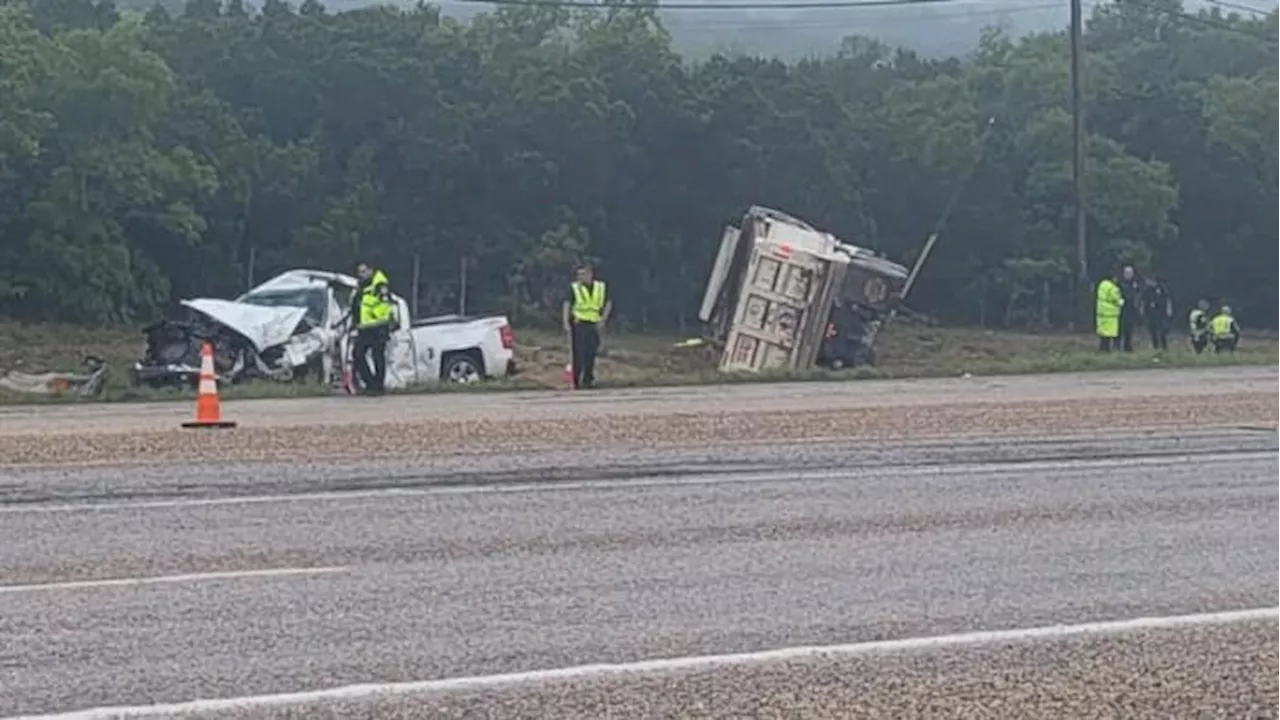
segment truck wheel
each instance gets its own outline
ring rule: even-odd
[[[441,381],[458,384],[468,384],[478,382],[484,378],[481,362],[474,351],[448,353],[443,359],[441,370]]]

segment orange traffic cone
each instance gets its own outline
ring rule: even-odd
[[[572,363],[567,363],[564,368],[562,379],[565,389],[573,389],[573,370]]]
[[[201,360],[201,365],[195,421],[182,423],[183,428],[236,428],[236,422],[222,420],[216,379],[214,369],[213,345],[207,341],[202,345]]]

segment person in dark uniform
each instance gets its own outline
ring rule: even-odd
[[[569,288],[569,293],[562,305],[562,320],[565,331],[570,339],[572,362],[572,380],[574,389],[594,387],[595,381],[595,362],[600,343],[600,335],[611,314],[612,306],[605,283],[595,278],[593,268],[589,265],[583,265],[576,269],[576,278]]]
[[[351,310],[357,333],[352,353],[355,370],[366,395],[382,395],[385,391],[386,367],[386,349],[389,341],[395,306],[390,293],[387,276],[380,270],[376,270],[364,263],[357,265],[357,276],[360,282],[353,296]],[[369,355],[372,355],[372,370],[369,365]]]
[[[1141,312],[1141,300],[1143,284],[1134,267],[1127,263],[1122,268],[1119,283],[1123,301],[1120,317],[1120,335],[1119,339],[1122,351],[1133,352],[1133,333]]]
[[[1153,349],[1160,350],[1168,350],[1168,335],[1173,314],[1173,302],[1167,286],[1163,279],[1157,276],[1147,280],[1142,293],[1142,309],[1150,335]]]

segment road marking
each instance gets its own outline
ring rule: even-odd
[[[1222,625],[1280,618],[1280,606],[1231,611],[1173,616],[1136,618],[1122,620],[886,640],[839,645],[795,647],[735,654],[679,657],[614,664],[597,664],[544,670],[410,682],[370,683],[299,692],[202,700],[144,706],[111,706],[46,715],[17,717],[6,720],[105,720],[119,718],[170,716],[191,713],[230,712],[266,707],[353,700],[379,696],[490,689],[573,680],[592,680],[615,675],[660,674],[813,659],[837,659],[875,654],[1019,643],[1077,636],[1103,636],[1143,631]]]
[[[335,502],[355,500],[442,495],[533,493],[666,487],[679,487],[850,479],[864,475],[929,476],[969,475],[978,473],[1011,474],[1057,470],[1061,471],[1084,470],[1102,467],[1111,468],[1144,467],[1232,461],[1276,461],[1275,451],[1246,451],[1205,454],[1185,454],[1142,457],[943,464],[868,466],[854,469],[770,471],[733,473],[691,473],[687,475],[626,479],[560,481],[552,479],[538,482],[427,486],[412,488],[394,487],[363,490],[306,492],[289,494],[121,502],[42,504],[12,504],[0,506],[0,514],[124,511],[308,502]]]
[[[351,567],[345,566],[302,568],[285,568],[197,573],[162,576],[106,579],[19,585],[0,585],[0,594],[7,594],[118,587],[123,587],[200,582],[210,581],[329,574],[349,571]]]

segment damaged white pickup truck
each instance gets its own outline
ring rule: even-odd
[[[261,284],[232,301],[206,298],[180,301],[189,317],[183,320],[165,320],[146,327],[144,357],[131,368],[134,384],[156,387],[169,385],[190,386],[198,381],[201,344],[207,340],[214,344],[215,370],[223,383],[263,378],[283,382],[311,379],[350,390],[352,325],[347,308],[358,283],[355,277],[319,270],[289,270]],[[413,320],[403,297],[395,296],[397,325],[388,344],[387,388],[396,389],[443,382],[464,383],[507,377],[515,372],[513,331],[505,316],[467,317],[452,315]]]

